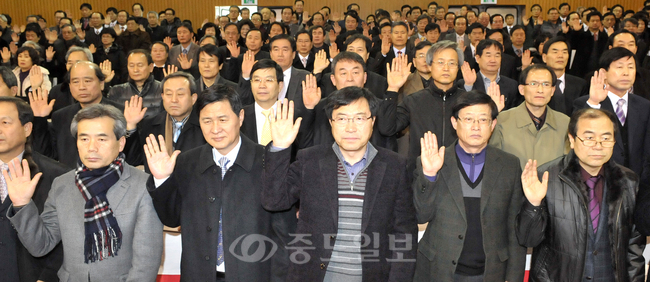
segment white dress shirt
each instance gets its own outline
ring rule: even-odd
[[[613,93],[608,91],[608,97],[611,103],[614,110],[615,112],[618,106],[617,102],[621,99],[625,100],[625,102],[622,108],[625,117],[627,117],[628,106],[629,102],[629,91],[627,92],[621,97]],[[600,104],[596,105],[592,105],[587,100],[587,104],[592,108],[596,109],[600,109],[601,105]]]

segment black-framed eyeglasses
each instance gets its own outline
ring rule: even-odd
[[[614,140],[602,140],[598,141],[589,139],[587,140],[583,139],[578,136],[575,137],[582,142],[584,146],[591,147],[595,147],[599,142],[603,148],[609,148],[613,147],[616,141]]]

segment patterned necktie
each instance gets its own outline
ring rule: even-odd
[[[623,110],[623,106],[624,106],[626,101],[622,98],[617,101],[616,115],[623,126],[625,125],[626,118],[625,114]]]
[[[263,125],[262,132],[260,138],[260,144],[265,146],[270,142],[272,141],[272,137],[271,133],[270,126],[269,116],[271,112],[270,108],[269,110],[265,110],[261,112],[264,116],[265,117],[265,121]]]
[[[590,199],[589,206],[592,223],[593,231],[595,235],[598,227],[599,220],[600,206],[600,201],[596,197],[595,192],[596,182],[598,181],[598,177],[590,177],[586,182],[589,188],[589,195]]]
[[[223,237],[222,228],[222,211],[223,209],[220,210],[219,227],[218,239],[217,258],[217,265],[221,265],[224,261]],[[219,160],[219,165],[221,168],[222,181],[225,176],[226,172],[228,168],[229,161],[225,156],[220,159]]]
[[[3,175],[1,173],[0,176],[0,199],[3,203],[8,195],[7,184]],[[8,166],[7,164],[4,164],[0,165],[0,170],[6,171],[7,169],[8,171]]]
[[[181,133],[182,128],[183,124],[183,122],[175,122],[174,125],[175,129],[174,133],[173,138],[174,143],[176,143]]]
[[[307,65],[307,58],[303,58],[305,57],[301,58],[302,63],[305,68]]]
[[[185,55],[187,55],[188,51],[187,49],[182,49],[182,53]]]
[[[521,49],[516,49],[515,51],[517,56],[520,57],[522,56],[522,52]]]
[[[598,33],[594,33],[593,36],[594,34],[594,42],[598,41]]]

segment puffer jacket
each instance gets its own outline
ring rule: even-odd
[[[588,221],[590,217],[587,207],[588,197],[586,186],[581,180],[579,160],[572,150],[568,155],[561,157],[538,168],[538,176],[542,176],[544,171],[549,171],[548,191],[540,207],[535,207],[526,200],[517,218],[516,230],[519,243],[527,247],[534,247],[531,263],[529,281],[581,281],[585,263],[585,256],[588,239]],[[644,281],[644,261],[643,252],[647,239],[637,231],[633,221],[636,192],[638,188],[638,176],[630,170],[610,160],[604,166],[607,189],[606,199],[602,199],[609,209],[608,227],[614,273],[617,282]]]
[[[150,75],[145,82],[141,91],[139,91],[133,80],[129,78],[127,83],[112,86],[108,94],[107,98],[116,102],[121,105],[124,105],[125,101],[129,101],[132,96],[137,95],[143,98],[143,107],[148,107],[144,117],[147,118],[155,116],[163,110],[162,97],[162,84],[154,79],[153,75]]]

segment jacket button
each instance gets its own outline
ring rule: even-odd
[[[336,237],[335,235],[331,235],[330,238],[331,239],[333,240],[337,238]]]
[[[210,259],[210,257],[206,255],[205,258],[206,261],[209,261]]]
[[[321,269],[325,269],[325,264],[321,263],[320,266]]]
[[[211,203],[215,201],[217,199],[214,197],[210,197],[208,198]]]
[[[455,260],[452,260],[452,264],[455,265],[457,264]]]
[[[597,251],[593,251],[593,255],[595,256],[599,253]]]
[[[210,226],[207,226],[206,229],[209,233],[212,229]]]
[[[463,235],[459,235],[458,238],[462,240],[463,239]]]
[[[592,280],[592,277],[591,276],[587,276],[586,279],[588,280]]]
[[[212,171],[213,174],[216,174],[217,172],[216,168],[215,170],[214,168]]]

